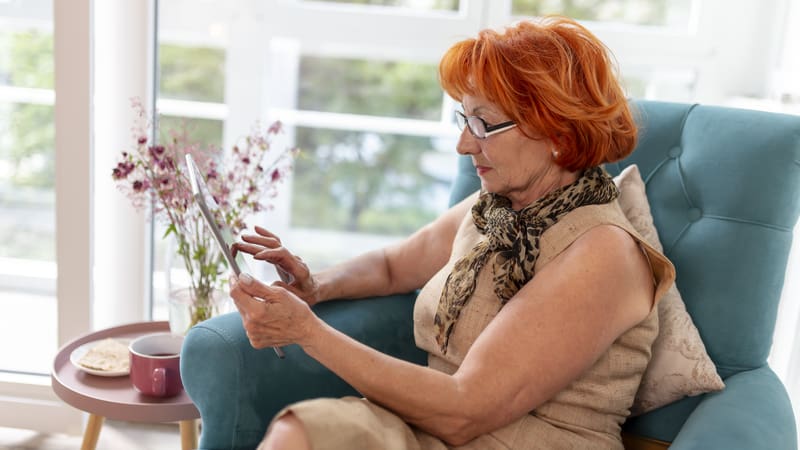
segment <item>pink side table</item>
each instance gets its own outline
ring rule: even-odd
[[[181,444],[183,450],[197,448],[197,433],[199,413],[185,391],[175,397],[165,398],[156,398],[143,396],[134,389],[128,376],[114,377],[103,377],[89,374],[73,366],[70,361],[70,355],[74,349],[88,342],[108,338],[132,339],[145,334],[169,331],[168,321],[135,323],[102,330],[78,337],[61,348],[55,357],[51,376],[52,386],[55,392],[63,401],[76,408],[90,414],[83,438],[82,450],[94,450],[105,418],[116,420],[153,423],[166,422],[180,422]]]

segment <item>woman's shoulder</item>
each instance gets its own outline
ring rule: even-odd
[[[674,266],[662,253],[651,246],[633,227],[622,212],[616,201],[606,204],[581,207],[566,215],[546,232],[542,239],[540,257],[537,261],[536,272],[553,260],[577,258],[592,261],[599,267],[616,273],[627,274],[644,271],[647,279],[655,282],[654,301],[659,300],[673,282],[675,277]],[[608,276],[616,276],[613,272]]]

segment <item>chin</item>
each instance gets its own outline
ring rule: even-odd
[[[496,194],[498,193],[497,188],[498,187],[494,185],[481,178],[481,190],[485,192]]]

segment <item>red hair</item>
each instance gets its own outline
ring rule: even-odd
[[[481,96],[493,103],[520,125],[520,131],[533,140],[545,136],[554,142],[559,153],[555,163],[569,170],[576,171],[622,159],[633,151],[637,140],[637,129],[630,107],[616,76],[616,71],[608,49],[589,30],[567,17],[549,16],[537,23],[525,21],[505,29],[503,34],[489,29],[481,31],[477,37],[458,42],[445,53],[439,65],[441,87],[454,99],[461,101],[465,94]]]

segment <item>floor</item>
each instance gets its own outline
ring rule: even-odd
[[[97,450],[175,450],[180,449],[180,434],[177,424],[146,424],[122,422],[107,420],[101,430]],[[82,436],[54,435],[47,435],[33,431],[0,427],[0,450],[73,450],[81,448]]]

